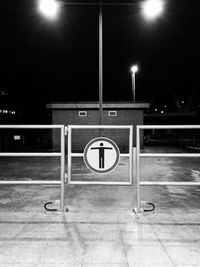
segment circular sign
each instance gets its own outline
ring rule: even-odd
[[[99,137],[90,141],[86,146],[84,150],[84,161],[87,167],[94,172],[99,173],[105,173],[109,172],[115,168],[118,165],[120,156],[120,152],[118,146],[111,140],[107,138],[103,137]]]

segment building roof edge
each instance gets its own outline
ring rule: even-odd
[[[90,103],[76,102],[72,103],[50,103],[45,106],[49,109],[98,109],[99,107],[99,103],[94,103],[88,102]],[[103,109],[142,109],[146,109],[150,107],[150,105],[149,103],[141,102],[121,102],[117,103],[111,102],[106,102],[108,103],[103,103]]]

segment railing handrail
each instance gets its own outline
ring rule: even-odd
[[[60,151],[59,153],[55,152],[47,152],[49,153],[41,152],[0,152],[0,157],[21,156],[25,157],[46,156],[57,157],[58,155],[61,159],[60,164],[60,180],[42,181],[34,180],[30,181],[4,180],[0,181],[0,185],[26,185],[37,185],[35,184],[43,185],[47,185],[52,184],[59,185],[61,186],[60,203],[60,209],[63,210],[64,208],[64,187],[65,165],[65,126],[63,125],[0,125],[0,129],[60,129]]]
[[[40,124],[36,125],[24,125],[18,124],[20,125],[0,125],[0,130],[1,128],[14,129],[48,129],[61,128],[64,126],[62,125],[38,125]]]
[[[200,157],[200,153],[165,153],[141,153],[140,150],[140,130],[151,129],[200,129],[200,125],[140,125],[136,126],[136,171],[137,201],[137,212],[141,211],[140,194],[140,186],[149,186],[166,185],[175,186],[179,185],[186,186],[192,185],[191,186],[197,185],[198,187],[200,184],[199,182],[175,182],[171,181],[171,182],[167,181],[163,182],[157,181],[144,181],[140,182],[140,158],[145,157]]]

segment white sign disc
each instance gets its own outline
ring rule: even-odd
[[[90,141],[86,146],[84,150],[84,161],[87,167],[94,172],[99,173],[105,173],[109,172],[115,168],[118,165],[120,157],[120,152],[118,147],[115,142],[114,142],[110,139],[103,137],[99,137]]]

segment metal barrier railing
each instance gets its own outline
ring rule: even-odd
[[[60,152],[47,152],[49,153],[39,152],[35,153],[27,152],[18,153],[12,152],[0,152],[0,157],[53,157],[60,157],[60,180],[50,180],[46,181],[38,180],[28,181],[6,180],[0,181],[0,185],[53,185],[60,185],[61,189],[60,200],[60,209],[63,210],[64,208],[64,187],[65,165],[65,134],[64,125],[0,125],[0,129],[60,129]]]
[[[151,129],[200,129],[200,125],[141,125],[136,127],[136,170],[137,198],[137,212],[141,211],[140,190],[140,186],[159,186],[163,185],[170,186],[200,186],[200,182],[171,182],[167,181],[163,182],[157,181],[140,181],[140,158],[149,157],[200,157],[200,153],[141,153],[140,150],[140,130]]]
[[[111,125],[100,125],[102,126],[96,125],[69,125],[68,128],[68,184],[83,184],[90,185],[88,184],[97,185],[132,185],[133,181],[133,126],[127,125],[129,126]],[[71,176],[72,157],[83,157],[84,153],[72,153],[72,130],[74,129],[125,129],[129,130],[129,149],[128,153],[120,153],[120,156],[127,157],[129,157],[129,181],[125,182],[113,182],[93,181],[72,181]]]

